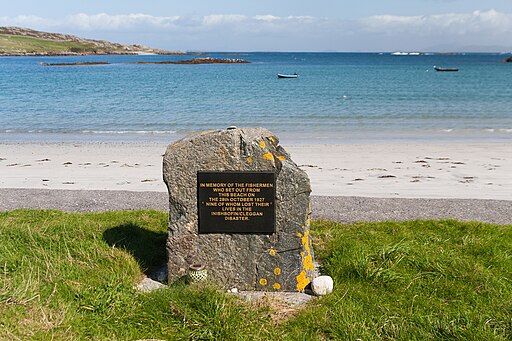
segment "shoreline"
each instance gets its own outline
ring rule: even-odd
[[[512,168],[512,146],[505,142],[375,142],[282,144],[284,148],[290,153],[293,161],[309,174],[313,190],[312,195],[324,196],[383,198],[468,199],[512,200],[512,179],[506,170]],[[114,142],[95,141],[87,143],[61,142],[49,143],[0,142],[0,188],[91,190],[151,192],[167,192],[166,187],[162,180],[162,156],[168,143],[143,140],[126,142],[121,140]]]
[[[312,220],[323,219],[343,223],[394,221],[427,220],[432,219],[455,219],[461,221],[474,221],[505,225],[512,225],[512,201],[469,199],[420,199],[386,198],[343,197],[321,196],[311,196]],[[113,190],[106,191],[94,190],[7,189],[0,187],[0,213],[17,209],[55,209],[67,212],[84,213],[126,210],[151,209],[162,211],[168,211],[169,206],[167,193],[159,192],[137,192]]]
[[[378,144],[406,144],[410,143],[427,144],[452,143],[486,144],[505,143],[510,141],[512,137],[512,129],[485,129],[468,132],[448,130],[422,131],[376,131],[372,130],[364,131],[343,131],[337,132],[317,131],[276,132],[282,146],[307,145]],[[203,130],[158,130],[154,131],[142,130],[138,131],[130,130],[94,130],[72,131],[30,130],[25,131],[11,130],[0,130],[0,144],[57,144],[62,143],[85,144],[141,144],[145,145],[160,144],[170,144],[190,134],[201,132]],[[216,128],[212,130],[220,130],[223,128]]]

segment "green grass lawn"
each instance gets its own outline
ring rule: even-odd
[[[332,294],[314,301],[288,318],[275,318],[276,311],[271,307],[250,305],[211,287],[186,286],[181,284],[146,294],[136,292],[133,287],[146,271],[164,262],[167,219],[166,213],[154,211],[130,211],[93,214],[71,214],[54,211],[17,210],[0,214],[0,339],[68,340],[73,339],[113,340],[158,339],[263,340],[320,340],[331,339],[352,340],[411,339],[512,340],[512,227],[477,223],[465,223],[448,220],[390,223],[364,223],[345,225],[324,221],[315,221],[312,227],[316,257],[322,263],[322,272],[334,277],[335,289]]]

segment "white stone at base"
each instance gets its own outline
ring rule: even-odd
[[[332,293],[333,289],[333,279],[329,276],[323,275],[325,276],[320,276],[313,279],[311,286],[313,293],[318,296],[321,296]]]

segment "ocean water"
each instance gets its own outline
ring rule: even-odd
[[[174,60],[186,58],[182,56],[94,56],[72,57],[0,57],[0,142],[48,141],[172,141],[192,131],[223,128],[234,125],[240,127],[266,127],[288,142],[324,142],[328,143],[359,140],[473,140],[512,140],[512,64],[500,62],[506,55],[489,54],[394,56],[389,54],[341,53],[209,53],[210,57],[247,59],[251,64],[178,65],[136,65],[131,62]],[[79,61],[105,61],[113,64],[98,66],[44,67],[41,63],[69,63]],[[433,71],[432,65],[461,68],[459,72],[442,73]],[[299,73],[298,79],[277,79],[276,73]]]

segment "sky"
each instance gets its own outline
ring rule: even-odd
[[[142,44],[163,49],[189,51],[311,51],[368,52],[401,51],[512,51],[512,0],[290,0],[188,0],[184,1],[166,0],[44,0],[0,0],[0,26],[18,26],[46,31],[73,34],[92,39],[101,39],[128,44]]]

